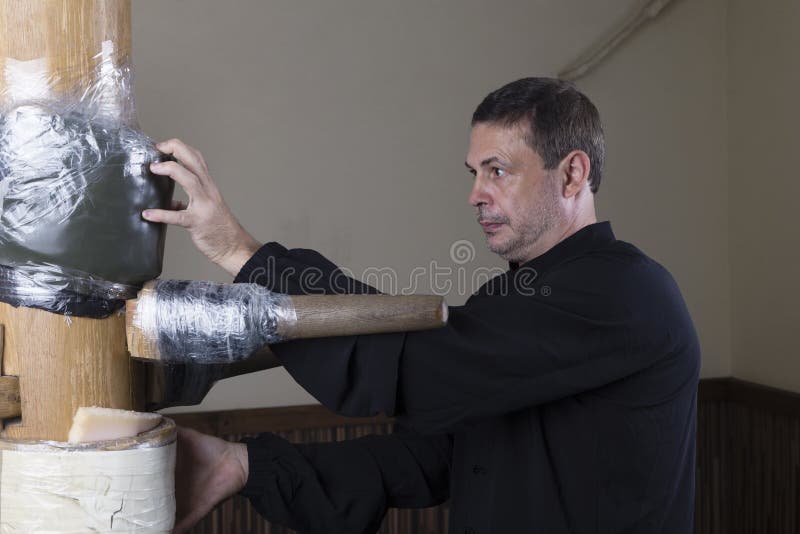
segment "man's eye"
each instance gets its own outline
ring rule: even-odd
[[[494,167],[493,169],[492,167],[492,174],[493,176],[500,177],[505,176],[506,172],[504,169],[502,169]]]

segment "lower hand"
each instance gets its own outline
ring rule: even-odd
[[[233,443],[189,429],[178,427],[176,471],[176,522],[173,534],[185,532],[205,516],[218,504],[241,490],[246,483],[249,469],[246,444]]]
[[[164,153],[172,155],[178,160],[151,164],[151,171],[155,174],[168,176],[182,186],[189,198],[187,206],[174,203],[171,210],[153,209],[145,210],[141,215],[148,221],[178,225],[187,228],[196,247],[213,262],[235,276],[260,245],[240,224],[227,206],[211,176],[201,153],[177,139],[173,139],[155,145],[157,149]]]

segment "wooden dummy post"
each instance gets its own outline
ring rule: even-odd
[[[103,319],[74,316],[0,302],[0,376],[0,529],[4,532],[169,532],[173,526],[175,508],[174,491],[175,425],[166,419],[154,430],[131,438],[80,444],[65,444],[76,410],[84,405],[142,411],[144,407],[143,364],[132,360],[127,352],[124,314],[115,312]],[[131,60],[130,0],[0,0],[0,97],[11,102],[33,102],[46,108],[48,101],[67,101],[80,98],[81,87],[91,87],[98,72],[98,60],[118,68]],[[20,67],[43,77],[19,78]],[[78,239],[93,240],[93,235],[79,235]]]
[[[75,413],[79,406],[97,406],[134,410],[143,410],[142,388],[137,386],[138,364],[129,358],[126,348],[124,315],[115,314],[103,319],[72,317],[41,310],[0,303],[0,323],[3,327],[2,376],[18,377],[21,418],[5,424],[0,436],[4,438],[65,441]],[[96,58],[103,48],[103,43],[113,42],[113,60],[116,66],[130,60],[130,0],[0,0],[0,95],[9,91],[6,64],[7,60],[45,62],[52,89],[64,93],[91,84],[96,71]],[[6,398],[14,398],[11,382],[6,379]]]
[[[78,408],[91,406],[138,411],[177,403],[171,394],[184,387],[192,403],[198,403],[215,379],[277,365],[274,359],[266,358],[225,369],[221,366],[188,366],[173,374],[163,362],[144,363],[131,358],[126,343],[126,316],[120,310],[101,319],[42,310],[26,301],[0,302],[0,532],[169,532],[174,521],[175,426],[167,418],[156,428],[131,438],[76,444],[65,443]],[[66,102],[81,98],[81,88],[103,88],[96,78],[120,72],[131,63],[130,0],[0,0],[0,98],[37,111],[27,118],[46,121],[46,129],[64,118],[48,108],[50,102]],[[145,182],[141,175],[125,174],[126,181],[101,182],[132,185],[125,193],[110,189],[118,201],[109,212],[93,209],[102,199],[89,198],[80,208],[101,219],[91,224],[108,227],[102,247],[82,248],[94,229],[39,225],[40,235],[57,254],[74,247],[87,267],[77,272],[92,275],[78,282],[84,286],[100,282],[125,288],[124,298],[113,292],[109,301],[133,298],[122,278],[95,276],[95,263],[114,258],[126,277],[129,264],[136,264],[137,256],[155,260],[132,275],[139,283],[158,276],[164,235],[140,230],[164,229],[141,221],[140,208],[167,205],[173,188],[171,180]],[[318,296],[292,296],[296,318],[286,323],[285,338],[370,333],[440,327],[446,322],[447,310],[440,297]],[[21,230],[7,221],[5,188],[27,183],[12,172],[0,177],[0,231]],[[42,261],[28,258],[28,249],[23,247],[23,257],[0,263],[0,286],[8,269],[42,268]],[[146,253],[124,237],[132,225],[151,249]],[[56,263],[60,281],[74,282],[75,269]],[[60,291],[58,284],[35,284],[31,288],[41,299],[43,291]],[[21,166],[53,153],[48,144]],[[25,119],[18,107],[9,111],[5,101],[0,101],[0,111]],[[13,250],[0,238],[0,255]],[[54,268],[52,260],[34,276]],[[112,225],[108,219],[121,213],[123,217]],[[134,163],[125,160],[126,174]],[[1,286],[3,301],[10,298]],[[147,165],[136,158],[136,168]],[[148,185],[156,192],[146,197]]]

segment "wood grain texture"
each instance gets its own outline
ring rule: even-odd
[[[306,296],[291,296],[295,314],[278,318],[278,333],[286,339],[293,339],[349,335],[358,335],[419,330],[442,327],[447,321],[447,307],[442,297],[430,295],[391,296],[381,295],[310,295]],[[132,356],[139,359],[162,360],[157,341],[160,332],[144,331],[137,316],[137,310],[141,302],[155,298],[155,287],[153,282],[147,282],[136,298],[126,301],[126,334],[128,347]],[[196,301],[187,302],[187,315],[190,307],[196,305]],[[268,349],[264,348],[261,353],[268,354]]]
[[[391,296],[387,295],[302,295],[291,297],[296,312],[296,321],[279,323],[278,332],[287,339],[309,338],[342,335],[383,333],[430,329],[444,326],[447,318],[447,309],[442,297],[430,295]]]
[[[10,438],[66,441],[73,417],[79,406],[97,406],[133,410],[143,409],[140,369],[129,357],[125,343],[124,317],[116,314],[104,319],[95,319],[65,316],[31,308],[16,308],[0,302],[0,323],[4,324],[5,336],[3,368],[5,374],[19,376],[22,418],[20,423],[6,426],[0,436]]]
[[[0,419],[16,418],[21,416],[21,406],[19,385],[19,381],[18,377],[12,376],[0,376]]]
[[[180,426],[186,426],[202,432],[218,436],[233,434],[250,434],[267,431],[274,432],[284,432],[331,427],[341,427],[371,425],[385,425],[393,423],[393,419],[382,415],[370,417],[356,418],[338,415],[320,405],[303,405],[297,406],[245,409],[225,411],[170,414],[170,417]]]
[[[130,361],[125,346],[124,317],[114,316],[104,319],[68,318],[62,315],[0,303],[0,321],[5,327],[5,348],[3,356],[3,374],[18,376],[22,420],[5,426],[0,437],[65,441],[75,412],[79,406],[98,406],[138,410],[143,405],[135,391],[143,386],[138,366]],[[39,60],[50,91],[49,97],[76,100],[83,90],[94,82],[103,42],[110,41],[113,46],[106,48],[108,59],[118,66],[129,62],[131,47],[130,24],[130,0],[0,0],[0,96],[9,96],[8,64],[13,61]],[[25,100],[24,83],[14,96]]]
[[[3,419],[20,417],[21,411],[19,389],[19,382],[17,377],[7,376],[2,376],[2,359],[4,343],[4,327],[0,323],[0,431],[3,427]]]
[[[8,59],[27,61],[45,58],[54,96],[77,93],[91,83],[104,40],[114,43],[113,62],[118,66],[130,60],[131,45],[130,22],[130,0],[1,0],[0,8],[0,95],[6,90],[5,68]]]

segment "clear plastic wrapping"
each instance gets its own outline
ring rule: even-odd
[[[138,287],[130,284],[119,284],[96,278],[86,272],[75,272],[70,274],[69,270],[51,264],[30,262],[13,268],[0,265],[0,301],[16,306],[32,307],[74,316],[101,317],[107,316],[124,305],[124,299],[135,293]]]
[[[137,129],[132,88],[132,69],[129,63],[115,64],[113,44],[107,41],[94,59],[94,73],[86,84],[64,90],[62,81],[50,72],[46,58],[23,61],[5,57],[4,85],[0,91],[0,267],[0,300],[11,304],[42,308],[57,312],[101,317],[120,307],[124,299],[133,298],[142,283],[160,275],[166,227],[142,220],[142,209],[169,207],[174,187],[173,180],[150,173],[149,164],[166,158],[156,150],[152,141]]]
[[[204,281],[158,280],[152,287],[140,294],[131,323],[157,352],[161,361],[177,363],[193,362],[202,363],[222,363],[242,360],[266,345],[284,340],[278,332],[297,321],[295,308],[290,297],[284,294],[274,293],[256,284],[222,284]]]

